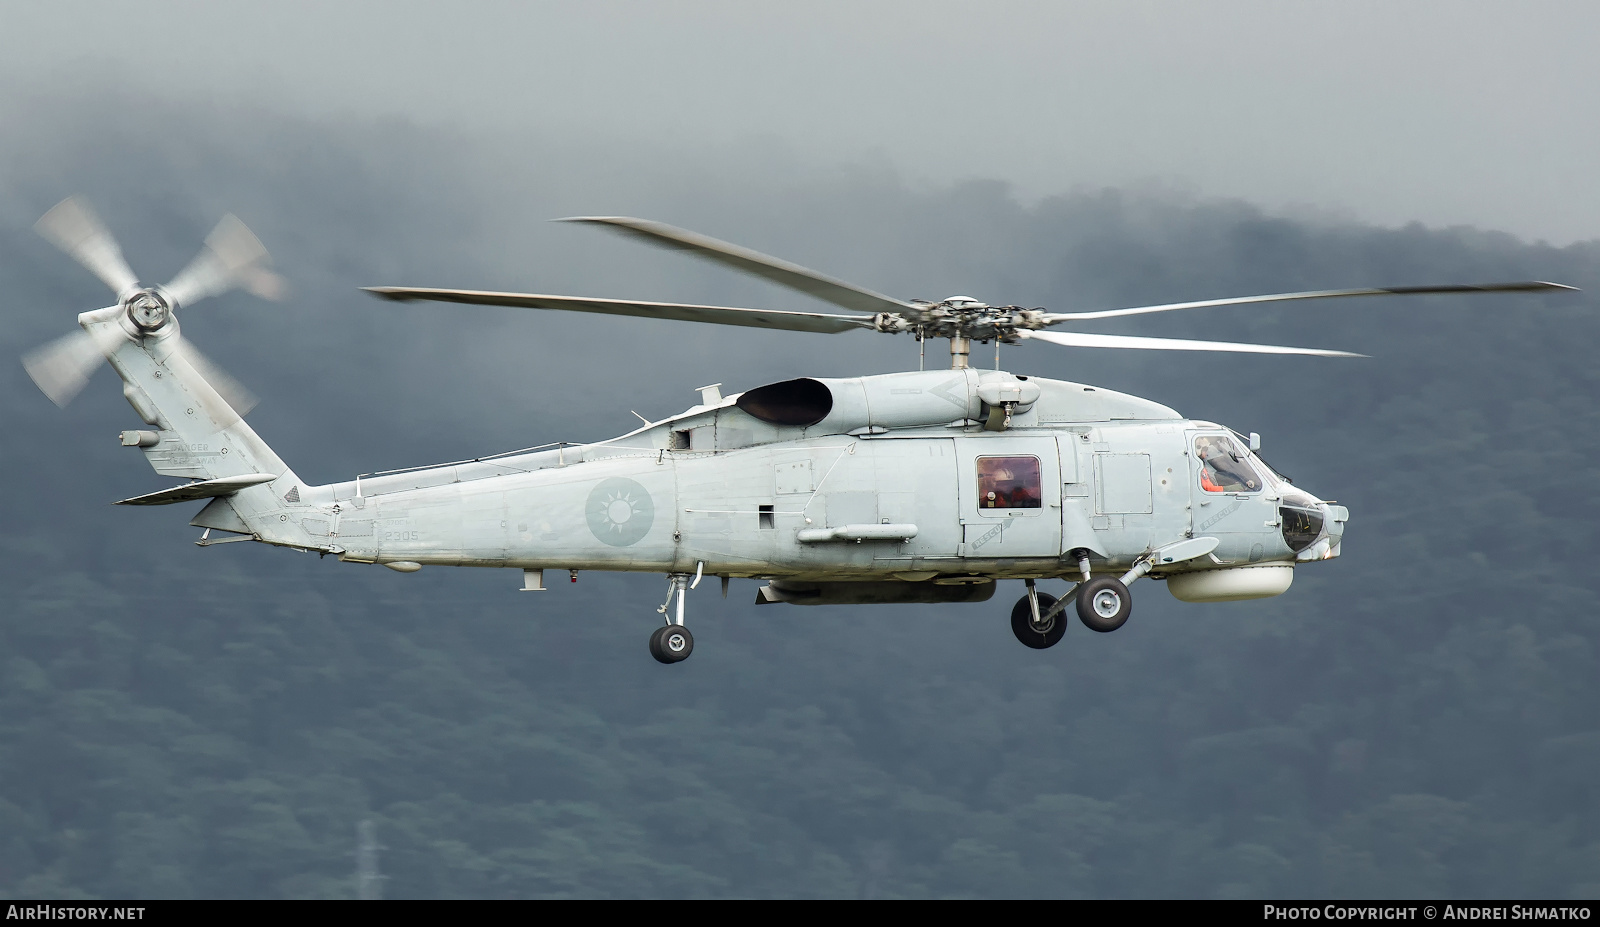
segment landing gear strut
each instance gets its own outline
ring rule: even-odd
[[[1129,571],[1120,577],[1091,576],[1089,551],[1075,548],[1066,557],[1077,559],[1081,581],[1060,599],[1038,591],[1033,579],[1026,580],[1027,594],[1013,606],[1011,621],[1013,633],[1022,644],[1035,649],[1045,649],[1057,643],[1064,634],[1066,624],[1065,611],[1069,604],[1074,606],[1082,623],[1094,631],[1105,633],[1121,628],[1131,614],[1132,602],[1127,585],[1150,572],[1155,562],[1152,555],[1140,558]]]
[[[1064,634],[1066,623],[1057,599],[1049,594],[1038,592],[1032,579],[1026,580],[1027,594],[1016,603],[1011,614],[1011,626],[1014,634],[1021,643],[1033,649],[1045,649],[1057,643]]]
[[[652,633],[649,639],[649,650],[653,658],[665,665],[680,662],[693,654],[694,638],[684,624],[685,601],[687,591],[697,585],[702,576],[703,563],[698,565],[693,577],[686,573],[669,573],[669,587],[666,601],[657,609],[665,618],[666,624]],[[675,612],[671,615],[667,614],[675,596],[676,600]]]
[[[1098,632],[1109,632],[1120,628],[1131,614],[1132,603],[1128,585],[1151,571],[1155,564],[1155,558],[1162,550],[1139,558],[1130,569],[1119,578],[1104,576],[1092,579],[1088,578],[1086,556],[1081,563],[1086,579],[1079,585],[1076,606],[1081,620],[1086,626]],[[1168,551],[1179,545],[1171,545],[1162,551]]]

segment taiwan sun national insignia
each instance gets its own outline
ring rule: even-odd
[[[612,546],[627,547],[645,538],[653,522],[654,514],[653,502],[647,490],[638,482],[628,478],[614,477],[602,481],[590,492],[586,505],[586,515],[588,526],[596,538]]]

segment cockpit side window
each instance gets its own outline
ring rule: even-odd
[[[1008,456],[1004,457],[980,457],[976,460],[979,508],[1033,509],[1042,508],[1042,487],[1040,459],[1032,456]]]
[[[1262,478],[1250,462],[1248,453],[1241,448],[1229,437],[1217,435],[1202,435],[1195,438],[1195,452],[1200,465],[1200,482],[1202,490],[1213,493],[1253,493],[1262,489]]]

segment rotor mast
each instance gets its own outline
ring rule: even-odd
[[[978,340],[986,343],[989,339],[1015,344],[1024,336],[1023,330],[1043,328],[1046,323],[1043,310],[1029,310],[1016,306],[994,307],[965,296],[954,296],[936,303],[924,300],[910,300],[904,312],[878,314],[874,319],[874,328],[884,332],[915,331],[920,338],[941,337],[949,341],[950,369],[961,370],[969,367],[972,342]]]
[[[969,365],[969,359],[971,339],[964,335],[957,334],[949,336],[949,346],[951,362],[951,369],[956,370],[966,369]]]

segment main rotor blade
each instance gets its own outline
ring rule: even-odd
[[[1110,310],[1072,313],[1048,313],[1046,319],[1048,324],[1071,320],[1090,320],[1177,310],[1258,303],[1366,296],[1391,295],[1411,295],[1494,292],[1525,292],[1558,290],[1577,291],[1576,287],[1541,281],[1518,282],[1471,285],[1448,285],[1386,288],[1364,288],[1298,292],[1156,305]]]
[[[72,196],[63,200],[41,217],[35,225],[36,231],[79,262],[109,286],[119,297],[139,287],[139,281],[125,260],[115,240],[96,215],[80,197]]]
[[[837,333],[874,326],[872,317],[668,303],[467,290],[393,287],[366,287],[365,291],[385,300],[405,302],[423,300],[472,304],[567,310],[629,316],[824,333]]]
[[[1341,351],[1256,344],[1083,333],[1079,332],[1025,331],[1016,333],[1028,339],[1040,340],[1063,346],[1155,350],[1176,350],[1266,354],[1306,355],[1336,357],[1366,357],[1364,355]]]
[[[572,217],[558,220],[600,225],[658,246],[689,252],[697,256],[770,281],[853,311],[872,313],[884,312],[915,315],[919,310],[913,305],[819,273],[798,265],[736,245],[663,223],[628,217]]]
[[[180,306],[187,307],[204,298],[222,294],[239,285],[264,298],[274,299],[281,295],[283,281],[265,267],[271,261],[267,250],[243,222],[231,214],[227,214],[208,236],[200,252],[163,290]]]
[[[91,335],[79,329],[24,354],[22,361],[26,370],[41,391],[59,407],[65,407],[83,388],[90,377],[104,360],[104,353]]]

